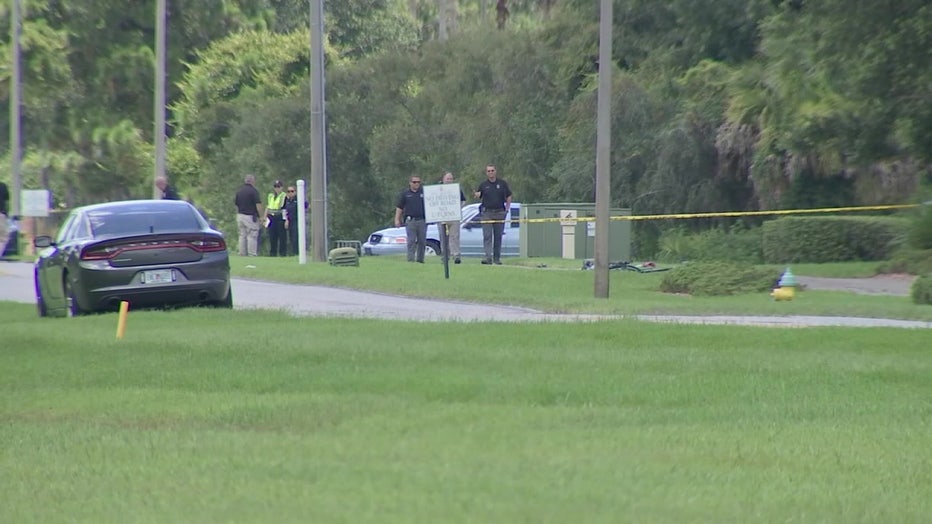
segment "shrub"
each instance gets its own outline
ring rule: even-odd
[[[827,262],[883,260],[889,258],[896,248],[903,244],[909,225],[909,220],[895,217],[859,217],[836,216],[832,217],[785,217],[767,222],[762,226],[762,243],[763,259],[764,263]]]
[[[902,247],[894,252],[889,261],[881,263],[878,268],[878,273],[902,273],[916,275],[920,275],[928,273],[932,273],[932,249],[921,250]]]
[[[909,230],[908,238],[910,246],[916,249],[923,250],[932,250],[932,205],[923,205],[918,215],[914,218]]]
[[[918,277],[911,287],[911,297],[913,302],[917,304],[927,304],[932,305],[932,272]]]
[[[689,261],[720,261],[743,262],[754,264],[762,262],[761,235],[760,227],[750,229],[737,225],[727,230],[720,227],[696,233],[690,233],[681,228],[675,228],[664,232],[661,236],[659,242],[660,246],[659,259],[672,262]]]
[[[694,295],[719,296],[768,291],[779,278],[781,274],[779,269],[728,262],[697,262],[680,266],[665,274],[660,285],[661,291],[671,293],[684,293]]]

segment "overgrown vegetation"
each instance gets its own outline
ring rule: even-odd
[[[781,273],[773,268],[725,262],[702,262],[684,264],[663,275],[660,285],[660,290],[669,293],[678,293],[702,296],[712,296],[733,295],[766,291],[773,287]]]
[[[911,296],[914,303],[919,304],[927,304],[932,305],[932,271],[917,278],[911,288]]]
[[[728,229],[718,227],[702,231],[690,231],[679,226],[665,231],[660,235],[658,259],[671,262],[698,261],[725,261],[757,264],[763,261],[761,245],[761,229],[736,225]]]
[[[922,275],[928,273],[932,273],[932,249],[920,250],[903,247],[895,251],[889,260],[881,263],[878,267],[878,273],[896,273],[916,275]]]
[[[785,217],[766,222],[762,227],[762,246],[764,262],[769,263],[813,262],[830,262],[883,260],[889,258],[896,249],[904,243],[909,224],[906,219],[894,217],[850,217],[846,216],[808,217]]]
[[[870,0],[783,1],[761,0],[642,1],[616,0],[613,36],[612,207],[631,208],[638,214],[912,202],[932,159],[932,61],[932,8],[926,0],[899,0],[889,5]],[[488,0],[447,0],[445,17],[434,0],[348,0],[325,3],[327,27],[328,222],[332,238],[361,238],[390,221],[393,197],[411,172],[430,178],[453,169],[466,187],[478,183],[484,163],[495,162],[521,202],[593,201],[598,12],[591,0],[508,0],[511,16],[499,31]],[[176,187],[222,222],[231,215],[230,196],[245,172],[256,172],[263,192],[273,179],[308,178],[307,2],[303,0],[194,0],[172,8],[169,25],[169,170]],[[23,127],[25,131],[24,188],[50,188],[59,206],[151,195],[154,1],[27,2],[22,32],[27,45],[24,67]],[[0,9],[1,49],[9,57],[9,9]],[[0,114],[0,148],[7,145],[8,114]],[[639,241],[638,253],[649,254],[656,236]],[[9,181],[9,161],[0,162],[0,178]],[[10,90],[0,90],[0,103],[8,102]]]

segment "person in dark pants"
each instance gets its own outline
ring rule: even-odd
[[[10,197],[8,186],[4,182],[0,182],[0,258],[4,255],[9,238],[8,202]]]
[[[298,201],[295,188],[290,186],[286,190],[285,204],[284,205],[285,227],[289,239],[290,255],[299,255],[298,223],[299,225]],[[308,207],[308,203],[305,198],[304,205],[306,211]]]
[[[486,172],[487,180],[480,183],[474,195],[480,202],[480,216],[482,223],[485,258],[481,263],[501,265],[501,244],[505,220],[510,210],[512,199],[512,193],[506,181],[497,177],[497,168],[492,164],[486,166]]]
[[[269,193],[267,197],[267,227],[269,236],[270,248],[270,256],[287,256],[287,238],[285,226],[284,210],[285,196],[283,192],[283,184],[280,180],[276,180],[273,184],[273,192]]]
[[[239,233],[239,255],[244,256],[258,256],[258,240],[260,228],[259,219],[262,213],[261,197],[255,186],[255,175],[249,174],[244,177],[244,184],[237,190],[234,201],[237,209],[237,221]]]
[[[409,183],[409,188],[401,192],[396,200],[396,209],[394,221],[396,227],[400,227],[403,222],[406,228],[407,242],[407,261],[423,263],[425,254],[427,225],[425,219],[425,211],[423,193],[421,185],[422,181],[419,176],[411,176]]]

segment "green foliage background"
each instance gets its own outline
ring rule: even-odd
[[[826,0],[818,3],[783,0],[615,0],[613,25],[612,206],[633,208],[635,213],[696,212],[915,202],[921,186],[932,182],[932,6],[923,0],[902,0],[881,4],[868,0]],[[393,197],[411,172],[430,180],[452,169],[467,188],[479,182],[484,164],[495,162],[521,202],[594,200],[595,82],[598,71],[598,4],[589,0],[510,0],[511,15],[503,30],[496,30],[493,5],[486,0],[448,0],[446,17],[433,0],[347,0],[326,3],[328,219],[331,237],[360,239],[390,221]],[[275,179],[309,178],[308,7],[306,0],[194,0],[171,5],[169,28],[169,172],[174,184],[229,230],[232,192],[248,171],[258,174],[262,192]],[[24,1],[24,188],[50,188],[59,206],[151,196],[155,1],[100,0],[78,3]],[[663,225],[639,226],[639,250],[655,252]],[[10,57],[9,8],[0,7],[0,54]],[[8,155],[8,114],[0,115],[0,154]],[[0,100],[9,101],[9,66],[0,68]],[[689,230],[733,226],[732,221],[688,223]],[[0,179],[9,181],[9,160],[0,164]]]

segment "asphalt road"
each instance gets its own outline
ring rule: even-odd
[[[594,321],[618,318],[595,315],[573,315],[551,314],[519,307],[411,298],[392,295],[319,286],[287,284],[243,279],[232,279],[235,309],[281,309],[296,315],[309,316],[367,318],[424,321],[490,321],[513,322],[568,321]],[[654,322],[774,326],[780,327],[834,326],[857,327],[891,327],[932,329],[932,322],[869,318],[804,316],[765,317],[761,316],[671,316],[639,315],[637,319]],[[35,303],[32,264],[17,262],[0,262],[0,301]],[[276,297],[289,296],[287,305]]]

